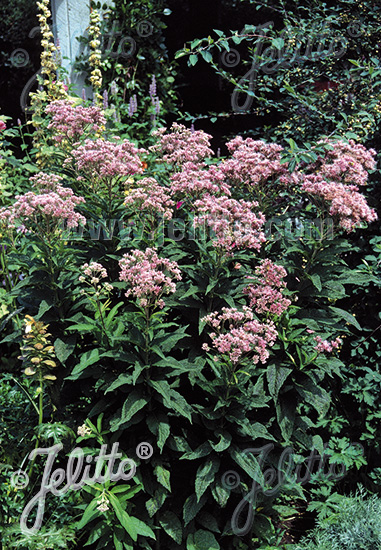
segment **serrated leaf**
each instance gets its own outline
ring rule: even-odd
[[[173,512],[167,511],[160,516],[159,522],[161,526],[164,530],[176,543],[180,545],[182,541],[182,526],[180,520]]]
[[[336,307],[330,306],[329,309],[337,316],[338,316],[344,320],[348,323],[352,325],[356,328],[361,331],[361,327],[355,317],[345,310]]]
[[[279,392],[286,380],[289,375],[291,374],[292,370],[288,368],[279,366],[274,364],[268,366],[266,373],[269,391],[275,402],[277,400]]]
[[[194,494],[187,498],[184,504],[183,511],[183,517],[185,526],[196,517],[197,513],[201,510],[207,500],[205,496],[202,497],[200,501],[197,501],[196,495]]]
[[[192,423],[192,409],[180,393],[172,389],[166,381],[158,381],[150,380],[150,384],[163,398],[163,404],[168,408],[174,410],[180,414],[185,417]]]
[[[195,486],[195,490],[197,498],[198,502],[207,489],[213,482],[215,478],[215,474],[219,471],[220,461],[213,458],[209,458],[205,463],[198,468],[196,475]]]
[[[171,492],[170,478],[170,474],[169,470],[168,470],[161,465],[157,465],[154,470],[154,473],[159,483],[164,487],[170,492]]]
[[[111,423],[111,431],[116,431],[120,425],[127,422],[139,411],[148,403],[148,398],[143,396],[137,391],[133,391],[124,402],[119,419],[114,419]]]

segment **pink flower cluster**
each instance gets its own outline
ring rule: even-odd
[[[334,166],[333,173],[333,179],[339,177],[342,173],[345,183],[360,185],[365,185],[368,178],[367,170],[374,170],[376,167],[376,159],[375,161],[376,151],[373,149],[366,149],[362,144],[357,144],[352,140],[346,143],[340,140],[336,142],[331,142],[327,139],[324,141],[330,143],[332,148],[325,153],[323,170],[328,170],[330,166]]]
[[[320,175],[314,174],[306,175],[301,189],[310,194],[318,197],[330,203],[329,213],[338,220],[338,225],[349,232],[360,226],[363,221],[370,222],[377,220],[377,215],[374,209],[370,208],[364,196],[358,192],[358,187],[354,185],[346,185],[334,181],[328,182],[323,179]]]
[[[33,183],[33,187],[40,191],[41,193],[54,192],[56,191],[58,186],[60,186],[63,179],[63,177],[59,175],[52,174],[48,174],[43,172],[40,172],[35,175],[29,178],[32,183]]]
[[[206,164],[196,164],[192,162],[186,162],[183,166],[181,172],[176,173],[171,176],[171,195],[186,196],[192,199],[199,198],[206,193],[214,195],[222,195],[230,196],[231,194],[229,185],[225,183],[225,174],[217,167],[212,165],[208,167]]]
[[[125,206],[132,206],[135,210],[139,211],[139,210],[151,213],[161,213],[165,219],[170,220],[172,216],[175,203],[170,197],[166,189],[162,186],[153,178],[144,178],[138,181],[138,187],[126,192],[127,196],[124,202]]]
[[[7,222],[10,227],[22,226],[33,231],[44,234],[55,230],[65,221],[68,228],[73,228],[81,224],[85,225],[86,219],[80,214],[74,211],[79,204],[85,202],[83,198],[75,196],[71,189],[63,187],[59,182],[62,178],[58,176],[41,173],[31,178],[40,193],[29,192],[22,196],[16,195],[16,201],[11,207],[0,210],[0,221]],[[20,222],[18,225],[16,219]]]
[[[319,197],[323,202],[329,203],[329,212],[331,216],[335,217],[339,226],[348,232],[352,231],[364,221],[369,222],[375,221],[377,217],[375,210],[369,207],[364,196],[359,191],[358,186],[366,185],[368,178],[368,170],[373,170],[376,166],[375,156],[376,152],[372,149],[367,150],[363,145],[357,144],[352,140],[347,143],[341,141],[331,142],[327,139],[321,143],[329,143],[330,149],[313,164],[309,167],[310,173],[306,175],[299,172],[302,184],[301,189],[313,196]]]
[[[103,140],[102,139],[94,140],[87,139],[81,144],[73,144],[77,147],[71,152],[76,162],[76,167],[92,180],[106,179],[118,176],[130,176],[134,174],[143,172],[143,164],[138,155],[145,153],[145,150],[136,148],[131,142],[125,140],[120,143]],[[69,164],[72,160],[66,159],[65,164]]]
[[[3,120],[0,120],[0,131],[2,131],[6,129],[6,125]]]
[[[56,134],[53,138],[60,143],[65,138],[72,140],[77,139],[87,131],[97,131],[106,124],[106,120],[102,111],[98,106],[84,107],[80,105],[75,106],[75,101],[70,99],[56,100],[46,107],[45,111],[52,115],[52,120],[48,126],[48,129],[53,129]]]
[[[107,270],[100,263],[94,262],[90,262],[90,264],[86,263],[81,266],[81,270],[84,274],[79,276],[79,281],[83,283],[87,283],[91,288],[91,293],[98,297],[103,293],[107,294],[114,289],[113,288],[112,285],[106,282],[101,283],[101,279],[108,278]],[[84,295],[86,292],[83,288],[81,292]]]
[[[163,308],[165,304],[161,297],[162,295],[175,293],[176,289],[176,285],[174,280],[181,280],[181,273],[177,263],[164,258],[159,258],[155,249],[147,248],[144,252],[139,250],[134,250],[129,254],[125,254],[119,262],[120,270],[119,280],[128,282],[131,288],[125,293],[126,297],[132,295],[137,298],[140,306],[146,308],[153,306]]]
[[[201,130],[193,131],[180,124],[173,123],[170,133],[166,133],[167,128],[160,128],[151,134],[158,138],[158,143],[150,147],[150,150],[158,154],[166,162],[170,164],[181,165],[187,162],[197,163],[202,161],[206,158],[211,156],[214,153],[210,147],[210,139],[213,137]]]
[[[260,265],[255,269],[255,283],[248,286],[242,291],[250,298],[250,307],[254,309],[259,314],[264,313],[268,313],[276,315],[281,315],[290,305],[291,301],[283,296],[281,291],[286,285],[283,280],[287,275],[286,270],[281,266],[274,264],[270,259],[262,260]]]
[[[338,349],[339,345],[341,345],[342,341],[339,337],[334,340],[330,341],[324,340],[319,336],[317,336],[314,338],[317,343],[317,345],[313,348],[316,350],[320,353],[331,353],[334,349]]]
[[[194,224],[197,228],[205,223],[212,229],[216,236],[213,245],[229,253],[236,248],[246,248],[259,250],[262,244],[266,239],[264,233],[260,230],[265,222],[265,216],[261,213],[255,214],[252,209],[257,206],[256,202],[239,201],[225,197],[215,197],[207,195],[200,200],[195,201],[194,206],[200,214],[194,218]]]
[[[244,139],[240,136],[238,136],[226,144],[229,151],[233,153],[233,157],[222,162],[220,169],[232,182],[247,185],[258,185],[267,182],[270,178],[274,179],[283,176],[282,183],[288,183],[291,178],[287,169],[287,164],[280,164],[282,147],[273,143],[267,144],[263,141],[250,138]]]
[[[265,363],[269,356],[268,348],[272,346],[275,342],[277,337],[277,332],[273,323],[261,323],[253,318],[253,313],[248,307],[244,307],[242,313],[235,308],[222,308],[222,312],[212,312],[201,320],[209,325],[216,331],[210,335],[212,342],[212,346],[216,351],[222,355],[227,355],[230,360],[233,364],[237,364],[243,357],[250,355],[254,364],[260,362]],[[202,346],[205,351],[210,351],[211,348],[206,344]]]

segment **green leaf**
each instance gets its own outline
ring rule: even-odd
[[[194,494],[187,498],[184,504],[183,511],[183,517],[185,526],[196,517],[197,513],[201,510],[207,500],[205,496],[202,497],[200,501],[197,501],[196,495]]]
[[[316,287],[319,292],[322,290],[322,285],[320,277],[316,274],[312,274],[310,277],[314,286]]]
[[[285,381],[289,375],[293,371],[291,369],[272,364],[267,368],[266,374],[268,383],[269,391],[275,402],[277,400],[279,392]]]
[[[324,443],[321,437],[322,436],[316,435],[314,436],[313,436],[312,440],[314,448],[317,450],[320,456],[323,456],[325,453]]]
[[[226,450],[230,445],[232,440],[232,435],[225,431],[218,432],[218,431],[214,433],[220,437],[220,438],[219,442],[215,444],[210,441],[209,442],[213,449],[217,452],[221,452]]]
[[[65,378],[69,380],[74,380],[78,379],[78,375],[82,374],[82,373],[87,367],[92,365],[98,362],[100,358],[99,349],[94,349],[86,352],[81,356],[80,361],[74,368],[70,376]]]
[[[168,495],[168,491],[161,486],[159,486],[159,488],[154,492],[154,496],[150,499],[147,501],[145,505],[147,510],[150,517],[153,517],[162,506],[164,503]]]
[[[180,520],[173,512],[167,511],[160,516],[159,522],[161,526],[164,530],[176,543],[180,545],[182,541],[182,526]]]
[[[54,341],[54,348],[56,356],[60,363],[64,364],[68,358],[73,352],[75,348],[75,339],[72,335],[64,341],[58,338]]]
[[[220,461],[214,458],[209,458],[205,463],[198,468],[196,475],[195,486],[195,490],[198,502],[207,489],[213,482],[215,478],[215,474],[219,471]]]
[[[215,483],[211,490],[213,496],[216,501],[221,508],[225,507],[228,501],[231,491],[224,486],[221,479],[217,479]]]
[[[145,523],[137,518],[133,516],[129,516],[129,526],[134,528],[138,535],[140,535],[144,537],[148,537],[152,538],[156,540],[155,534],[154,533],[150,527]]]
[[[115,381],[105,390],[105,394],[112,391],[121,386],[127,385],[131,385],[132,381],[132,375],[127,373],[121,373]]]
[[[192,54],[191,56],[190,54],[189,61],[190,65],[193,66],[198,62],[198,56],[194,54]]]
[[[163,404],[168,408],[174,410],[180,414],[185,417],[192,423],[192,409],[180,393],[172,389],[166,381],[158,381],[150,380],[150,384],[163,398]]]
[[[140,410],[148,403],[148,398],[143,396],[137,391],[132,391],[128,397],[125,401],[122,408],[120,418],[114,419],[111,423],[111,431],[116,431],[120,425],[127,422]]]
[[[126,531],[135,543],[137,540],[138,532],[133,524],[130,520],[131,518],[127,513],[122,507],[117,497],[110,493],[108,493],[108,497],[110,502],[121,525]]]
[[[97,502],[98,496],[97,498],[92,500],[89,504],[85,510],[81,519],[76,525],[76,529],[80,530],[81,529],[83,528],[89,523],[96,517],[99,516],[99,510],[96,509],[99,503]]]
[[[230,448],[229,453],[235,462],[254,480],[262,487],[265,485],[262,471],[258,463],[257,458],[253,454],[248,452],[244,454],[241,450],[234,448]]]
[[[205,50],[203,50],[202,49],[201,54],[203,58],[206,62],[210,62],[212,59],[212,55],[209,51]]]
[[[356,328],[361,331],[361,327],[355,317],[348,312],[340,308],[329,306],[329,309],[337,316],[338,316],[344,320],[349,324],[353,325]]]
[[[215,537],[214,534],[209,531],[203,530],[197,530],[194,535],[194,539],[197,550],[220,550],[220,546]]]
[[[190,451],[185,453],[180,458],[180,460],[185,459],[189,460],[193,460],[207,455],[211,453],[211,446],[209,442],[207,442],[209,441],[205,442],[201,445],[194,451]]]
[[[157,479],[160,484],[171,492],[170,478],[170,474],[169,470],[168,470],[161,465],[157,465],[154,470],[154,474],[155,474]]]

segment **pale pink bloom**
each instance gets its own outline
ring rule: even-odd
[[[255,276],[248,278],[255,281],[244,289],[243,293],[249,297],[250,301],[250,307],[255,309],[258,314],[268,313],[276,315],[280,315],[290,306],[291,301],[283,296],[282,291],[286,285],[283,279],[288,275],[284,267],[274,264],[271,260],[267,259],[261,261],[260,265],[255,270]]]
[[[262,323],[254,319],[252,311],[248,307],[244,307],[242,312],[234,308],[222,308],[221,312],[214,312],[201,319],[213,328],[213,332],[210,336],[212,343],[211,349],[207,344],[202,345],[205,351],[213,350],[218,352],[221,356],[226,357],[235,365],[245,357],[250,357],[252,362],[256,365],[259,361],[265,363],[269,356],[268,348],[274,344],[277,337],[277,333],[275,326],[272,322]]]
[[[127,298],[131,295],[138,299],[139,306],[146,308],[153,306],[163,308],[165,304],[161,297],[164,295],[173,294],[176,290],[176,285],[174,280],[181,281],[181,273],[177,263],[164,258],[159,258],[155,249],[147,248],[144,252],[139,250],[134,250],[129,254],[125,254],[119,262],[119,265],[121,269],[119,277],[120,281],[126,281],[130,287],[125,294]]]
[[[144,169],[143,162],[140,160],[139,155],[145,153],[145,150],[136,148],[132,143],[127,140],[113,142],[100,139],[95,140],[87,139],[81,144],[74,144],[75,147],[72,152],[72,156],[75,162],[77,170],[87,177],[92,181],[107,180],[120,176],[126,177],[143,173]],[[64,164],[67,165],[73,161],[70,158],[65,160]]]
[[[184,125],[173,123],[169,133],[166,133],[166,128],[161,128],[151,133],[158,139],[158,143],[150,147],[150,150],[154,152],[167,163],[180,166],[187,162],[197,163],[212,155],[213,151],[210,147],[210,140],[212,136],[200,130],[192,132],[192,129],[187,129]]]
[[[164,219],[168,220],[172,218],[173,211],[175,204],[173,200],[170,197],[167,189],[161,185],[153,178],[144,178],[138,181],[138,187],[132,189],[128,194],[124,202],[125,205],[133,207],[137,211],[148,212],[154,214],[159,213],[163,215]]]
[[[70,99],[62,99],[60,100],[55,100],[46,107],[45,112],[52,115],[52,121],[48,124],[48,129],[53,129],[55,133],[54,139],[59,143],[65,138],[72,140],[76,140],[85,133],[96,132],[107,123],[102,111],[99,107],[95,105],[88,107],[84,107],[80,105],[75,105],[75,101]]]
[[[319,336],[317,336],[314,338],[317,343],[317,345],[313,348],[316,350],[320,353],[330,353],[335,349],[336,349],[342,344],[342,340],[338,337],[334,340],[330,341],[324,340]]]
[[[206,224],[212,229],[216,236],[213,245],[229,253],[234,249],[245,248],[259,250],[262,244],[266,239],[262,231],[262,227],[265,222],[265,216],[260,212],[254,213],[252,209],[258,207],[256,202],[239,201],[225,197],[214,197],[206,194],[201,200],[197,200],[194,204],[197,214],[194,219],[194,224],[196,227]]]
[[[18,227],[22,226],[23,230],[30,230],[40,234],[48,233],[62,227],[66,222],[67,228],[76,228],[79,224],[86,225],[86,219],[80,214],[75,212],[75,208],[79,205],[84,202],[84,198],[75,196],[71,189],[63,187],[60,183],[63,177],[49,174],[40,173],[30,178],[37,192],[31,191],[23,195],[16,195],[16,201],[8,208],[4,208],[0,210],[0,221],[7,221],[10,227]]]

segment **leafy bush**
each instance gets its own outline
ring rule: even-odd
[[[270,508],[243,531],[240,517],[234,529],[231,522],[235,509],[254,481],[265,484],[256,456],[244,450],[274,442],[279,445],[269,463],[274,465],[285,446],[292,444],[300,456],[313,446],[325,452],[317,427],[330,407],[329,381],[341,376],[343,363],[335,356],[355,319],[334,304],[352,278],[341,252],[349,246],[342,234],[376,218],[361,194],[348,184],[355,178],[358,185],[365,185],[368,171],[374,170],[374,153],[354,143],[322,141],[300,158],[273,143],[236,138],[227,144],[232,156],[223,160],[214,158],[207,133],[174,125],[169,133],[163,128],[154,133],[155,143],[148,151],[114,135],[99,107],[87,107],[69,98],[53,101],[46,110],[44,140],[38,162],[47,166],[30,179],[30,189],[1,211],[6,268],[23,274],[22,280],[12,284],[5,323],[8,333],[0,344],[6,347],[23,339],[22,352],[24,374],[37,384],[39,427],[44,425],[43,411],[51,411],[57,420],[76,430],[79,423],[102,413],[106,441],[121,443],[124,456],[135,457],[137,444],[148,441],[155,450],[152,459],[138,461],[135,483],[142,489],[133,494],[123,485],[115,485],[120,501],[106,488],[100,506],[110,509],[102,522],[98,507],[100,487],[88,488],[92,500],[81,490],[79,510],[90,509],[76,527],[86,531],[80,539],[102,546],[153,548],[158,542],[166,547],[233,548],[238,544],[237,529],[247,545],[255,537],[273,544],[281,534],[274,529],[277,508]],[[273,496],[279,505],[305,493],[299,484],[280,486]],[[291,214],[306,231],[303,239],[295,239],[286,228]],[[224,483],[224,473],[234,469],[240,474],[240,485],[231,491]],[[121,488],[132,497],[128,513]],[[267,220],[276,219],[275,232],[265,225]],[[358,465],[348,449],[348,465]],[[66,405],[75,416],[64,414]]]
[[[375,495],[366,498],[364,493],[360,493],[353,497],[342,497],[339,501],[336,512],[324,521],[319,522],[318,526],[305,538],[299,544],[295,545],[295,550],[376,550],[381,548],[381,523],[380,519],[381,505],[381,501],[379,497]]]

